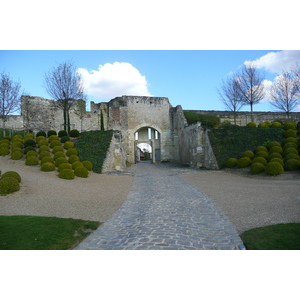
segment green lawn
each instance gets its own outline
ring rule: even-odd
[[[264,227],[256,228],[249,230],[240,235],[241,239],[248,250],[300,250],[300,223],[289,223],[287,224],[282,224],[272,225]]]
[[[0,216],[0,250],[63,250],[70,249],[76,245],[91,233],[90,232],[97,229],[101,223],[97,222],[73,219],[69,218],[68,219],[62,218],[30,216]]]

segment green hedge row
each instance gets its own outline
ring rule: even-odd
[[[214,115],[202,114],[197,113],[188,111],[184,111],[184,115],[187,121],[188,125],[189,125],[193,124],[197,122],[201,122],[202,127],[207,128],[213,128],[217,127],[220,123],[220,118]]]

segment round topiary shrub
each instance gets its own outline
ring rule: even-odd
[[[271,153],[268,158],[270,160],[274,158],[278,158],[282,159],[282,155],[280,153],[276,152],[272,153]]]
[[[276,146],[281,147],[281,144],[280,143],[276,141],[273,141],[268,144],[268,148],[271,149],[271,148]]]
[[[276,176],[277,175],[282,174],[284,172],[284,168],[282,166],[279,162],[270,162],[266,165],[266,169],[265,170],[268,175]]]
[[[58,168],[58,172],[62,171],[64,169],[72,169],[72,165],[71,165],[68,163],[64,163],[60,164]]]
[[[19,134],[15,135],[14,135],[11,140],[12,141],[16,141],[14,140],[19,139],[23,140],[23,136]]]
[[[298,145],[298,143],[297,139],[293,137],[288,137],[290,138],[286,138],[284,141],[284,144],[289,143],[293,143],[297,145]]]
[[[263,123],[259,123],[258,128],[269,128],[270,127],[269,123],[265,122],[261,122]]]
[[[66,157],[64,153],[65,152],[56,152],[53,157],[55,161],[59,158],[65,158]]]
[[[68,179],[70,180],[75,178],[75,175],[73,170],[69,169],[63,169],[63,170],[59,172],[58,177],[64,179]]]
[[[34,135],[30,133],[28,135],[27,133],[24,137],[24,141],[30,139],[34,139]]]
[[[78,130],[74,129],[70,131],[70,136],[73,137],[79,137],[80,134]]]
[[[39,140],[37,143],[38,147],[44,146],[48,146],[48,141],[43,139],[44,140]]]
[[[42,164],[41,169],[41,171],[46,172],[50,172],[55,170],[55,165],[53,163],[49,162],[44,162],[46,163]]]
[[[50,152],[50,148],[48,146],[44,145],[43,145],[39,147],[39,151],[40,153],[44,151],[46,151]]]
[[[71,155],[68,160],[69,163],[71,164],[75,162],[76,161],[80,161],[79,157],[76,155]]]
[[[82,162],[78,161],[74,161],[76,162],[72,163],[72,169],[74,170],[78,167],[83,167],[84,166]]]
[[[282,128],[282,124],[279,122],[275,122],[277,121],[273,122],[271,125],[271,128]]]
[[[85,161],[82,162],[82,163],[85,168],[87,168],[88,171],[91,171],[93,167],[92,162],[91,162],[87,160]],[[236,163],[237,165],[237,161],[236,159]]]
[[[288,159],[293,159],[300,160],[300,159],[299,155],[291,153],[285,156],[285,161],[290,160]]]
[[[296,129],[296,125],[295,122],[291,121],[288,121],[284,123],[283,128],[284,130],[288,130],[290,129],[294,130]]]
[[[22,150],[23,146],[23,143],[18,141],[17,142],[13,142],[11,146],[12,149],[17,148],[21,148]]]
[[[68,135],[67,131],[63,130],[60,130],[58,133],[58,137],[68,136]]]
[[[287,142],[289,143],[285,143],[283,149],[284,150],[288,149],[286,148],[292,148],[290,147],[297,149],[298,149],[298,145],[297,144],[292,142]]]
[[[68,149],[67,150],[74,147],[74,143],[70,141],[68,141],[64,143],[64,149]]]
[[[17,179],[8,177],[0,180],[0,194],[9,194],[19,190],[20,189],[20,185]]]
[[[68,136],[63,136],[60,140],[61,143],[64,143],[71,140],[70,139]]]
[[[36,147],[36,142],[32,139],[28,139],[24,141],[24,148],[25,148],[29,147],[27,146]]]
[[[247,157],[243,157],[239,159],[238,158],[238,162],[237,164],[239,168],[245,168],[251,165],[251,159]]]
[[[268,162],[279,162],[284,168],[284,163],[282,159],[278,158],[273,158]]]
[[[26,158],[25,164],[29,166],[36,165],[40,164],[39,163],[39,161],[37,157],[33,156],[28,156],[30,157]]]
[[[46,140],[47,142],[47,138],[46,137],[41,135],[42,136],[38,136],[37,135],[36,140],[37,143],[42,140]]]
[[[0,156],[3,156],[11,154],[10,153],[10,149],[6,147],[2,147],[1,145],[0,150]]]
[[[54,130],[49,130],[47,133],[47,137],[50,137],[52,135],[57,135],[57,132]]]
[[[300,161],[296,159],[289,159],[285,161],[284,165],[284,169],[287,170],[296,170],[300,169]]]
[[[38,133],[37,131],[36,137],[40,137],[41,136],[46,137],[46,132],[44,131],[39,131]]]
[[[257,153],[261,151],[263,151],[268,152],[267,148],[264,146],[258,146],[255,151]]]
[[[254,153],[252,151],[248,150],[246,151],[245,151],[242,153],[242,157],[246,157],[250,158],[250,159],[254,157]]]
[[[6,172],[2,175],[1,180],[5,178],[13,178],[17,180],[19,182],[21,182],[22,179],[20,175],[18,175],[20,174],[14,171],[8,171]]]
[[[256,157],[252,160],[252,164],[256,163],[260,163],[264,165],[264,166],[267,165],[268,162],[267,162],[266,158],[262,157]]]
[[[0,142],[1,145],[2,143],[5,144],[10,145],[10,140],[9,140],[5,138],[3,138]],[[12,143],[16,141],[18,140],[13,140]]]
[[[64,163],[68,163],[68,160],[67,159],[63,157],[60,157],[56,159],[55,162],[55,166],[58,167],[59,167],[60,164]]]
[[[260,152],[256,153],[256,157],[265,157],[263,158],[268,159],[269,154],[267,153],[269,152],[263,151],[258,151]]]
[[[14,160],[19,160],[23,158],[23,154],[22,151],[16,150],[14,150],[11,154],[11,159]]]
[[[245,126],[250,127],[256,127],[256,123],[252,122],[250,122]]]
[[[59,140],[53,140],[49,143],[51,144],[49,145],[51,149],[52,149],[57,146],[61,146],[61,144]]]
[[[292,153],[294,154],[298,154],[298,150],[296,148],[292,147],[288,148],[286,148],[283,153],[283,156],[285,156]]]
[[[40,153],[39,158],[42,159],[45,157],[51,157],[51,155],[49,151],[44,151]]]
[[[22,152],[23,154],[23,149],[21,148],[16,147],[12,147],[11,152],[16,152],[14,151]]]
[[[2,140],[12,141],[12,138],[8,136],[3,136]],[[22,137],[21,138],[22,140]]]
[[[59,137],[56,135],[51,135],[48,139],[48,140],[50,143],[55,140],[59,141]]]
[[[53,147],[53,152],[54,154],[58,152],[64,152],[64,150],[62,146],[56,145],[58,146]]]
[[[41,166],[45,163],[47,162],[55,164],[54,163],[54,159],[50,156],[46,156],[42,158],[40,164]]]
[[[259,174],[265,171],[265,165],[261,163],[257,162],[255,163],[253,163],[250,168],[250,172],[253,174]]]
[[[294,139],[297,135],[297,132],[296,131],[292,129],[289,129],[284,132],[284,136],[285,138],[294,137]]]
[[[270,154],[272,153],[276,153],[274,152],[281,154],[283,153],[283,150],[281,146],[275,146],[271,148],[270,149]]]
[[[83,166],[81,167],[77,167],[74,172],[75,176],[80,177],[87,178],[89,174],[88,170],[84,167]]]
[[[30,157],[28,156],[33,156],[37,157],[38,155],[36,151],[32,150],[28,151],[26,154],[26,158]]]
[[[69,148],[66,153],[66,154],[69,158],[71,155],[78,155],[78,153],[77,149],[73,148]]]

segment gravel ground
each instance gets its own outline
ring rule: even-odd
[[[0,215],[28,215],[45,216],[80,219],[103,222],[110,218],[115,211],[123,204],[132,185],[133,177],[128,175],[120,176],[112,174],[111,175],[99,174],[91,172],[89,178],[82,178],[76,177],[72,180],[61,179],[56,176],[57,172],[44,172],[40,171],[40,166],[26,166],[24,160],[14,161],[7,157],[0,157],[0,169],[3,173],[7,171],[16,171],[22,176],[21,189],[15,193],[4,196],[0,196]]]

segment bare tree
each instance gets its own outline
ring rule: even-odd
[[[14,82],[12,78],[8,75],[3,72],[0,76],[0,117],[2,120],[3,135],[5,135],[6,134],[5,129],[5,123],[7,119],[8,115],[9,115],[17,111],[18,111],[20,102],[20,96],[21,83],[16,81]]]
[[[58,107],[63,110],[64,120],[64,128],[68,133],[70,130],[69,111],[75,100],[83,99],[83,93],[84,89],[81,75],[75,70],[77,69],[71,61],[67,61],[58,65],[58,66],[53,68],[47,73],[45,73],[45,84],[46,90],[51,97],[55,100]]]
[[[239,83],[238,79],[236,75],[229,77],[226,78],[226,80],[222,80],[222,82],[219,89],[217,89],[220,98],[223,103],[229,110],[233,112],[234,116],[234,123],[236,126],[236,115],[239,110],[245,105],[243,101],[243,97],[240,91],[239,87]]]
[[[242,95],[244,104],[250,105],[251,117],[253,123],[253,105],[257,104],[264,98],[265,94],[263,83],[264,75],[258,70],[253,62],[251,62],[241,68],[243,69],[238,73],[238,80],[239,84],[238,87]]]
[[[272,86],[270,92],[271,104],[280,110],[286,112],[288,119],[291,111],[295,110],[300,103],[300,98],[299,83],[297,79],[294,75],[290,72],[283,71],[282,75],[278,76]]]

